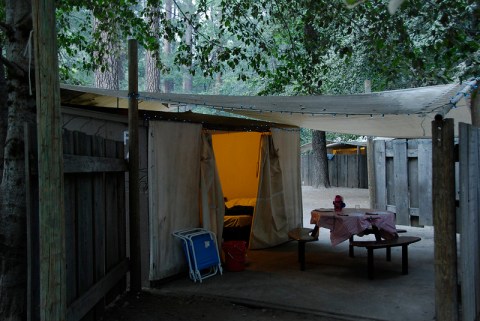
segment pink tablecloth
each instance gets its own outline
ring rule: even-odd
[[[354,235],[360,234],[367,229],[375,226],[379,229],[382,236],[391,237],[396,237],[395,216],[393,212],[368,209],[356,209],[344,208],[339,214],[330,209],[316,209],[311,212],[311,219],[310,223],[329,229],[331,242],[334,246],[348,239]]]

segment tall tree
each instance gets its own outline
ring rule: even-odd
[[[8,114],[7,103],[5,99],[0,100],[0,185],[3,177],[4,157],[4,149],[7,132],[7,124]],[[0,63],[0,97],[6,97],[7,89],[5,70],[4,64]],[[4,50],[0,45],[0,53]]]
[[[321,161],[314,161],[314,167],[313,165],[314,172],[312,176],[312,186],[317,188],[322,187],[330,188],[330,183],[328,173],[327,151],[326,146],[326,133],[323,131],[313,131],[312,136],[312,148],[313,158],[317,160],[323,160]]]
[[[119,90],[120,84],[121,63],[120,50],[120,38],[117,32],[117,28],[108,28],[109,24],[116,25],[116,20],[107,15],[103,16],[104,10],[109,11],[114,9],[114,3],[108,2],[105,9],[104,8],[98,9],[102,15],[104,19],[101,23],[98,17],[94,17],[93,22],[94,25],[93,32],[99,34],[99,39],[102,43],[100,47],[106,51],[102,54],[94,74],[95,84],[94,82],[95,87],[115,90]]]
[[[161,81],[160,75],[161,73],[157,63],[159,58],[160,52],[159,53],[160,48],[158,47],[154,50],[145,50],[145,90],[148,92],[161,92]],[[152,34],[160,34],[160,9],[158,4],[151,4],[149,14],[145,16],[146,21],[150,26],[150,30]]]
[[[165,0],[165,19],[167,23],[172,24],[173,14],[173,7],[172,0]],[[169,38],[165,37],[163,41],[163,49],[164,55],[166,60],[174,60],[171,59],[172,51],[172,46],[171,42]],[[164,92],[167,93],[173,92],[174,88],[174,82],[171,76],[168,76],[164,77]],[[167,30],[171,30],[172,29],[168,28],[167,27],[166,32],[168,32]]]
[[[186,19],[186,28],[184,38],[185,47],[188,51],[186,56],[192,56],[193,38],[193,29],[194,27],[192,22],[193,18],[193,6],[191,0],[187,0],[185,3],[186,9],[185,15]],[[183,91],[186,93],[192,93],[193,83],[192,73],[193,69],[192,62],[186,65],[184,69],[183,78]]]
[[[2,27],[5,38],[5,56],[1,56],[2,62],[6,68],[7,84],[8,125],[4,151],[4,164],[3,177],[0,187],[1,202],[0,208],[0,314],[4,320],[26,320],[26,278],[27,274],[26,259],[26,214],[24,136],[23,129],[25,123],[35,125],[35,96],[34,91],[35,85],[33,67],[29,59],[33,56],[23,54],[28,42],[32,28],[31,12],[32,8],[31,1],[27,0],[5,1],[5,22]],[[31,89],[34,94],[29,94]]]

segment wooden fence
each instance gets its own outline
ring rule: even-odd
[[[418,139],[412,140],[397,139],[393,140],[374,140],[374,158],[376,198],[375,207],[379,209],[385,209],[395,212],[397,216],[397,223],[401,225],[411,225],[415,226],[424,225],[433,225],[432,216],[432,152],[431,139]],[[368,188],[368,178],[367,159],[366,155],[336,155],[328,161],[330,184],[335,187]],[[311,185],[313,163],[312,162],[313,154],[306,153],[301,155],[301,165],[302,185]]]
[[[63,139],[64,161],[64,177],[66,272],[67,321],[84,320],[96,320],[101,318],[105,306],[126,289],[126,274],[129,269],[126,246],[125,172],[127,171],[127,165],[124,159],[124,142],[117,142],[77,132],[64,131]],[[39,320],[39,309],[38,196],[38,179],[36,171],[36,144],[35,131],[26,127],[26,150],[28,154],[26,165],[28,207],[27,211],[28,241],[28,309],[28,320]]]
[[[331,186],[338,187],[361,188],[368,188],[367,155],[357,154],[352,155],[350,154],[337,154],[328,160],[329,179]],[[308,186],[312,184],[313,162],[313,153],[306,153],[301,155],[301,167],[302,185],[306,185]]]
[[[375,207],[381,209],[386,209],[396,213],[396,222],[400,225],[433,225],[432,216],[432,147],[430,139],[418,139],[414,140],[398,139],[386,141],[380,140],[374,140],[374,158],[376,194]]]

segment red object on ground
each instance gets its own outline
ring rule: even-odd
[[[231,271],[236,272],[245,270],[246,256],[246,241],[227,241],[223,243],[222,248],[225,254],[225,267],[227,271]]]

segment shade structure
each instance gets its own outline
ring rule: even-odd
[[[204,106],[260,120],[318,130],[361,135],[401,138],[421,138],[431,137],[430,123],[437,114],[445,118],[453,118],[457,129],[459,122],[471,123],[468,93],[477,80],[470,82],[387,91],[364,94],[307,96],[236,96],[152,93],[143,92],[139,94],[139,108],[147,110],[168,111],[177,112],[179,106]],[[115,91],[84,87],[62,85],[62,103],[66,105],[79,105],[86,104],[107,107],[123,108],[128,98],[127,91]]]

